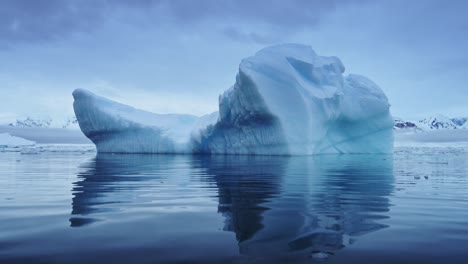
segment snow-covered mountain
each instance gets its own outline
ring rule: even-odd
[[[50,127],[52,120],[53,119],[35,119],[28,117],[24,119],[17,119],[16,122],[8,124],[10,125],[8,126],[23,127],[30,127],[43,128]]]
[[[405,131],[414,131],[414,132],[418,131],[422,131],[415,123],[408,121],[404,121],[403,119],[396,117],[394,117],[394,122],[395,122],[394,126],[394,130]]]
[[[79,129],[79,125],[76,117],[74,116],[73,116],[66,119],[65,123],[63,123],[62,128],[77,129]]]
[[[442,115],[438,114],[415,122],[404,120],[400,118],[394,118],[395,123],[394,130],[407,131],[426,131],[443,130],[464,129],[468,129],[468,117],[452,118]]]
[[[454,123],[461,128],[468,129],[468,117],[458,117],[460,118],[455,118],[451,119],[453,123]]]
[[[41,128],[58,128],[75,129],[79,129],[77,120],[75,116],[66,117],[62,118],[53,118],[48,116],[42,117],[34,117],[28,116],[24,118],[18,119],[14,122],[9,123],[8,125],[14,127],[18,127]]]
[[[445,116],[441,115],[436,115],[421,120],[417,122],[418,127],[419,127],[424,130],[430,130],[449,129],[455,129],[460,128],[451,119]]]
[[[450,118],[446,116],[438,114],[416,121],[406,120],[398,117],[394,117],[394,130],[405,132],[413,132],[430,131],[441,130],[464,129],[468,130],[468,117],[464,117]],[[13,122],[8,123],[9,126],[16,127],[43,128],[56,128],[79,129],[78,121],[75,116],[71,116],[58,118],[59,117],[53,118],[49,116],[44,116],[36,117],[29,116],[17,119]]]

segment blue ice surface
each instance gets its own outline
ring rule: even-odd
[[[83,133],[96,144],[99,153],[172,153],[270,155],[291,155],[389,153],[393,153],[393,118],[390,113],[390,105],[383,91],[375,83],[363,76],[354,74],[344,75],[344,66],[337,57],[318,56],[309,46],[296,44],[284,44],[265,48],[241,61],[234,85],[219,96],[219,112],[201,117],[177,114],[157,114],[144,111],[104,98],[84,89],[78,89],[73,92],[75,114]]]

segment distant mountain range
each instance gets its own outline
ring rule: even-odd
[[[415,122],[407,121],[400,118],[395,118],[395,123],[394,130],[407,131],[422,131],[445,130],[464,129],[468,129],[468,117],[456,118],[451,118],[441,115],[435,115]]]
[[[394,130],[407,132],[410,131],[422,131],[441,130],[464,129],[468,129],[468,117],[454,118],[450,118],[443,115],[436,115],[417,121],[410,121],[395,117],[394,120],[395,121]],[[28,116],[28,117],[16,120],[16,122],[9,123],[8,125],[14,127],[48,128],[56,128],[79,129],[78,122],[75,116],[72,116],[64,118],[56,118],[46,117],[34,118]]]
[[[72,116],[64,118],[59,118],[53,119],[55,118],[47,117],[34,118],[29,116],[22,119],[18,119],[14,122],[8,124],[9,126],[16,127],[42,128],[58,128],[75,129],[79,129],[78,121],[75,116]]]

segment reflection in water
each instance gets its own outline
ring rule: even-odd
[[[355,237],[387,227],[377,221],[385,218],[390,206],[388,197],[393,189],[393,168],[391,156],[354,156],[284,157],[210,157],[203,159],[202,166],[206,167],[211,180],[217,184],[219,195],[219,210],[226,219],[225,229],[236,233],[241,253],[251,255],[260,255],[305,250],[332,252],[352,243]]]
[[[80,181],[74,183],[71,226],[78,226],[91,223],[113,210],[124,210],[160,199],[178,199],[181,194],[180,190],[171,192],[171,188],[164,185],[165,181],[172,181],[172,186],[184,186],[184,194],[192,193],[198,196],[212,197],[208,187],[216,187],[218,206],[217,210],[224,218],[224,230],[234,232],[239,245],[240,253],[247,255],[284,254],[288,252],[299,252],[304,250],[333,252],[350,244],[359,236],[385,228],[381,220],[387,218],[390,205],[388,197],[393,191],[393,165],[391,156],[344,155],[340,156],[292,157],[214,156],[127,155],[100,155],[82,166],[82,171],[78,176]],[[164,190],[164,195],[157,195],[160,190]],[[192,223],[195,227],[204,223]]]
[[[300,250],[308,248],[320,251],[333,251],[352,243],[355,237],[387,227],[377,221],[385,218],[390,206],[388,197],[393,189],[393,170],[392,159],[385,156],[344,156],[320,156],[306,162],[298,161],[290,165],[292,170],[302,169],[309,172],[309,178],[305,177],[298,185],[302,185],[307,196],[297,200],[297,204],[303,203],[306,209],[304,213],[302,226],[297,230],[296,237],[288,242],[290,250]]]
[[[72,204],[72,216],[70,220],[72,227],[85,225],[100,220],[92,215],[95,214],[124,209],[125,205],[119,206],[119,204],[126,204],[134,202],[142,203],[151,201],[142,194],[151,192],[153,186],[160,185],[168,176],[163,172],[178,168],[173,163],[178,159],[173,156],[163,155],[159,156],[149,155],[125,155],[99,154],[92,160],[81,165],[82,170],[77,176],[79,181],[75,183],[72,191],[73,195]]]
[[[225,223],[224,230],[234,232],[238,241],[241,242],[251,239],[264,226],[262,222],[264,212],[270,209],[269,207],[262,205],[280,194],[281,178],[284,174],[288,160],[288,158],[284,157],[244,156],[201,156],[197,161],[200,167],[206,169],[207,175],[206,180],[216,184],[218,191],[218,199],[219,201],[218,210],[225,218]]]

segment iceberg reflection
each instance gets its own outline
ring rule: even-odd
[[[99,154],[96,158],[82,165],[82,171],[78,174],[79,181],[74,184],[73,191],[71,226],[78,227],[105,218],[108,213],[115,211],[123,211],[143,205],[162,206],[154,200],[163,199],[177,199],[182,195],[195,194],[211,200],[216,199],[218,204],[216,211],[224,218],[224,231],[235,233],[240,253],[245,255],[286,254],[305,251],[323,251],[331,253],[349,245],[359,236],[385,228],[385,221],[391,206],[388,196],[394,191],[393,164],[392,156],[380,155],[331,155],[307,157],[249,156],[196,156],[152,155],[121,155]],[[171,181],[171,186],[184,186],[183,190],[164,185],[167,181]],[[194,228],[205,223],[190,223]],[[158,195],[160,190],[164,190],[164,195]]]
[[[317,251],[334,251],[351,244],[358,236],[379,230],[388,226],[378,221],[388,217],[390,205],[388,197],[393,190],[393,160],[391,156],[381,155],[328,155],[312,157],[253,157],[245,156],[233,157],[229,156],[207,157],[200,162],[207,168],[207,172],[218,187],[219,211],[225,218],[225,230],[235,232],[241,253],[254,255],[277,254],[283,252],[300,251],[306,249]]]

